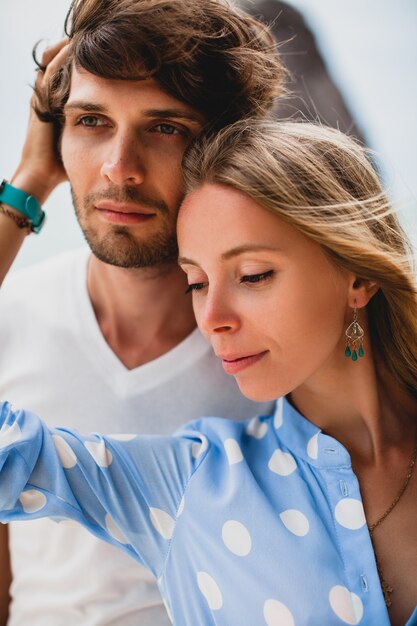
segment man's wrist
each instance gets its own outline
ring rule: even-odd
[[[56,185],[51,185],[49,181],[42,180],[42,177],[34,173],[22,172],[17,171],[10,181],[10,184],[29,195],[34,196],[40,204],[44,204]]]
[[[28,235],[32,230],[32,225],[30,219],[25,216],[21,213],[9,205],[5,205],[2,203],[0,203],[0,214],[12,220],[20,230],[25,230]]]

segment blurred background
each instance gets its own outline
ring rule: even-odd
[[[278,114],[284,117],[318,119],[323,123],[335,126],[360,138],[376,153],[375,158],[384,181],[416,249],[417,244],[417,0],[288,0],[285,4],[276,0],[241,0],[247,10],[269,22],[274,21],[274,34],[282,44],[281,53],[292,74],[288,87],[294,94],[281,103]],[[11,2],[1,1],[0,39],[0,73],[1,79],[0,120],[1,147],[0,152],[0,177],[10,178],[17,166],[25,134],[34,68],[31,53],[34,43],[42,38],[51,43],[62,36],[63,22],[70,0],[15,0]],[[61,251],[83,245],[83,239],[74,216],[68,185],[64,184],[53,193],[45,206],[48,216],[48,222],[40,237],[32,236],[28,238],[14,265],[16,269]]]

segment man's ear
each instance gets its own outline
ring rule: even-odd
[[[352,308],[356,307],[358,308],[362,308],[366,306],[379,289],[379,285],[375,282],[370,280],[357,277],[353,277],[349,286],[348,301],[348,305]]]

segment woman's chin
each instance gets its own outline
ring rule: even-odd
[[[239,380],[236,378],[237,383],[240,391],[244,396],[250,400],[261,403],[272,402],[282,395],[281,391],[278,387],[273,389],[269,388],[263,382],[255,383],[254,381],[244,380]]]

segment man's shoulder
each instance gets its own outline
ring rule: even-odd
[[[85,271],[89,252],[88,248],[79,248],[79,249],[67,251],[47,258],[30,266],[15,271],[8,275],[3,284],[0,291],[0,300],[4,301],[11,298],[27,297],[28,292],[35,291],[38,293],[47,291],[56,290],[63,282],[67,276],[74,276],[74,274]]]

